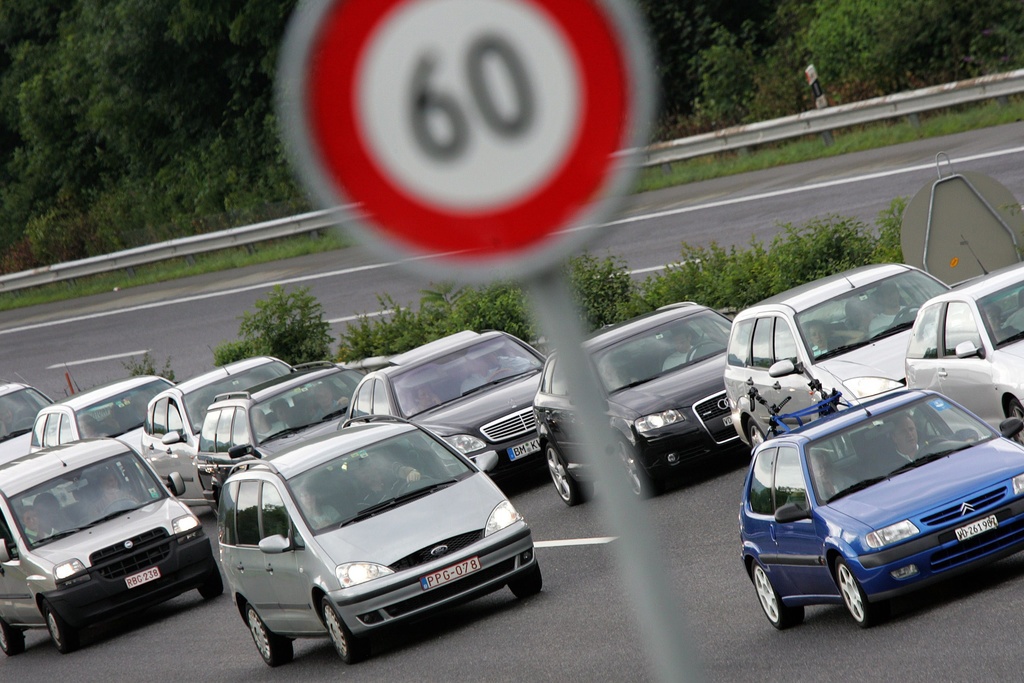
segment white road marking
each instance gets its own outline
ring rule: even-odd
[[[611,542],[617,539],[617,537],[596,537],[592,538],[570,539],[561,540],[539,541],[534,542],[534,547],[561,547],[587,545],[606,544]]]
[[[866,181],[936,168],[934,162],[915,166],[868,174],[734,198],[623,218],[606,223],[580,226],[566,231],[586,230],[600,227],[621,225],[754,201],[817,190],[824,188]],[[192,302],[259,289],[269,289],[277,285],[284,285],[395,266],[404,261],[392,261],[356,267],[219,291],[172,300],[149,303],[125,308],[16,327],[0,331],[0,335],[37,329],[124,313]],[[1024,147],[1016,147],[1011,149],[995,151],[951,160],[950,164],[991,158],[1024,152]],[[634,274],[661,269],[667,266],[655,266],[630,272]],[[431,255],[411,258],[405,261],[412,261],[435,257]],[[339,318],[338,322],[359,317],[355,315],[351,318]],[[387,312],[382,311],[372,315],[382,315]]]
[[[46,369],[59,369],[65,367],[75,366],[127,357],[131,356],[142,355],[148,352],[148,349],[135,351],[94,358],[63,362],[47,366]]]

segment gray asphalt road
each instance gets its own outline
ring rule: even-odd
[[[625,597],[633,563],[652,562],[670,577],[675,596],[684,606],[688,632],[674,635],[698,652],[700,675],[708,680],[818,681],[890,677],[911,681],[1018,679],[1016,621],[1022,598],[1023,559],[1013,557],[955,582],[897,602],[893,621],[870,631],[859,631],[840,607],[811,607],[804,626],[779,634],[769,627],[739,566],[736,514],[742,471],[727,465],[698,475],[688,484],[644,505],[661,553],[618,566],[612,543],[544,544],[537,552],[544,568],[545,591],[521,603],[505,590],[427,621],[401,628],[374,643],[374,659],[346,669],[326,641],[301,641],[295,663],[272,672],[263,665],[227,596],[204,604],[195,593],[88,635],[82,652],[60,657],[40,631],[30,634],[26,654],[0,661],[1,680],[75,679],[96,680],[304,680],[595,681],[653,680],[654,674],[641,627],[645,616],[634,612]],[[55,396],[62,395],[66,371],[83,387],[122,375],[123,354],[147,348],[160,365],[167,356],[180,379],[211,366],[210,346],[235,337],[239,316],[275,282],[309,285],[337,327],[349,316],[377,310],[377,294],[388,291],[400,302],[413,302],[430,281],[404,272],[357,248],[346,251],[98,296],[85,300],[0,314],[0,377],[21,377]],[[665,265],[682,241],[744,244],[752,234],[767,239],[782,222],[800,223],[829,212],[870,220],[896,196],[910,196],[935,178],[934,157],[939,150],[949,153],[956,168],[988,173],[1022,197],[1024,172],[1019,150],[1024,127],[1017,125],[687,186],[630,198],[621,223],[604,229],[590,251],[620,255],[634,270]],[[543,481],[509,491],[541,542],[599,538],[607,534],[595,503],[568,510]],[[204,512],[205,527],[212,533],[215,520]]]

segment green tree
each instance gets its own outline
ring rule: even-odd
[[[263,299],[257,300],[255,312],[243,311],[239,328],[240,340],[225,347],[232,352],[217,358],[215,352],[215,361],[219,366],[225,356],[242,356],[269,355],[277,357],[293,365],[313,361],[326,360],[332,358],[330,348],[332,340],[329,325],[324,318],[322,305],[309,291],[308,287],[301,287],[289,293],[278,284]]]

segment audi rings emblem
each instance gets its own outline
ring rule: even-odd
[[[723,397],[718,400],[717,405],[720,410],[730,410],[730,403],[727,397]]]

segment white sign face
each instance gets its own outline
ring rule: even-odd
[[[576,141],[581,89],[578,66],[564,39],[536,5],[518,0],[436,0],[400,5],[368,40],[367,50],[357,66],[358,118],[365,139],[383,172],[422,202],[456,211],[475,211],[513,202],[545,185]]]
[[[595,232],[567,229],[600,221],[631,183],[635,168],[630,161],[644,143],[652,106],[653,74],[645,38],[630,7],[621,0],[303,0],[289,26],[278,75],[278,104],[293,160],[305,185],[328,207],[349,206],[349,223],[387,256],[432,256],[417,262],[420,270],[473,280],[520,276],[552,269]]]

